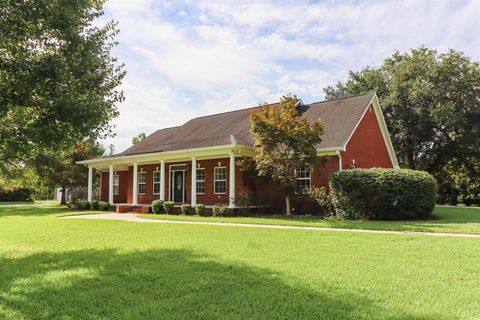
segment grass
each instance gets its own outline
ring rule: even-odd
[[[480,239],[405,235],[389,235],[262,229],[190,225],[132,223],[120,221],[57,219],[67,211],[60,207],[2,207],[0,213],[0,319],[7,319],[424,319],[478,319],[480,315]]]
[[[25,201],[0,201],[0,205],[5,205],[16,204],[14,205],[21,204],[47,204],[58,205],[59,203],[58,201],[54,200],[35,200],[34,202],[30,201],[31,202]]]
[[[283,225],[292,226],[308,226],[338,228],[359,229],[387,230],[396,231],[411,231],[461,233],[480,234],[480,207],[454,207],[440,206],[435,209],[434,214],[437,219],[433,220],[407,221],[357,221],[328,219],[324,219],[314,216],[287,217],[283,216],[235,217],[206,217],[192,216],[170,215],[163,214],[159,215],[145,214],[140,216],[144,218],[167,220],[194,221],[222,222],[260,224]]]

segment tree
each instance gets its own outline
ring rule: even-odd
[[[76,143],[72,149],[63,151],[59,153],[42,154],[38,156],[33,163],[36,171],[41,178],[56,186],[60,186],[62,191],[61,204],[66,204],[65,193],[68,188],[83,186],[88,177],[88,169],[85,167],[77,164],[77,161],[89,159],[101,156],[105,151],[104,147],[97,142],[91,141],[82,141]]]
[[[323,130],[319,120],[310,124],[299,112],[297,108],[298,100],[296,96],[283,96],[279,104],[273,105],[264,105],[258,112],[250,114],[251,126],[251,131],[254,135],[255,165],[258,175],[266,177],[279,186],[285,196],[286,214],[291,216],[290,197],[297,192],[303,191],[298,189],[296,169],[304,165],[316,166],[318,161],[316,145],[320,143]]]
[[[67,149],[77,141],[100,138],[112,135],[110,120],[119,114],[115,105],[123,100],[123,92],[117,89],[125,74],[123,68],[111,54],[111,50],[118,43],[113,40],[118,32],[115,21],[111,21],[101,26],[98,19],[103,15],[102,8],[104,0],[68,1],[25,1],[0,0],[0,162],[28,161],[35,159],[38,155]]]
[[[324,88],[327,99],[365,93],[372,90],[377,92],[400,164],[413,169],[426,170],[437,178],[442,190],[442,184],[447,184],[453,173],[450,169],[463,167],[472,169],[478,177],[480,173],[472,164],[480,155],[480,64],[452,49],[442,55],[423,46],[403,54],[396,52],[384,61],[383,65],[375,68],[368,67],[358,72],[350,72],[347,82]]]
[[[136,136],[132,138],[132,144],[134,145],[146,138],[146,134],[142,132],[140,133]]]

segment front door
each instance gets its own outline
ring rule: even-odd
[[[179,203],[183,203],[184,201],[185,186],[184,171],[173,171],[173,179],[172,183],[173,191],[173,201]]]

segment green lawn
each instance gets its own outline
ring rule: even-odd
[[[365,229],[384,230],[409,231],[443,232],[454,233],[465,233],[480,234],[480,207],[453,207],[439,206],[434,210],[435,220],[413,221],[356,221],[329,219],[321,219],[315,216],[305,217],[296,217],[288,218],[284,216],[242,217],[204,217],[192,216],[170,215],[160,214],[162,215],[138,215],[144,218],[167,220],[196,221],[223,222],[282,225],[326,227],[341,228]]]
[[[20,201],[12,202],[0,201],[0,205],[19,204],[47,204],[58,205],[59,203],[58,201],[54,200],[35,200],[34,202]]]
[[[480,239],[424,236],[346,233],[188,225],[134,223],[119,221],[60,219],[55,217],[66,213],[61,207],[1,207],[0,215],[0,319],[423,319],[480,319]]]

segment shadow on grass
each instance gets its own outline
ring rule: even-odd
[[[64,206],[56,205],[46,206],[20,206],[16,207],[2,206],[0,208],[0,217],[19,216],[23,216],[27,217],[32,216],[43,216],[59,214],[64,213],[68,213],[70,210]]]
[[[0,318],[11,319],[23,318],[34,319],[49,319],[53,318],[70,319],[282,319],[365,319],[369,318],[396,319],[442,319],[439,315],[414,316],[406,310],[390,310],[354,293],[326,285],[321,292],[293,284],[289,285],[284,277],[270,271],[239,264],[226,263],[207,256],[195,254],[187,250],[160,250],[125,252],[110,250],[91,250],[60,253],[43,253],[20,258],[0,258]]]

